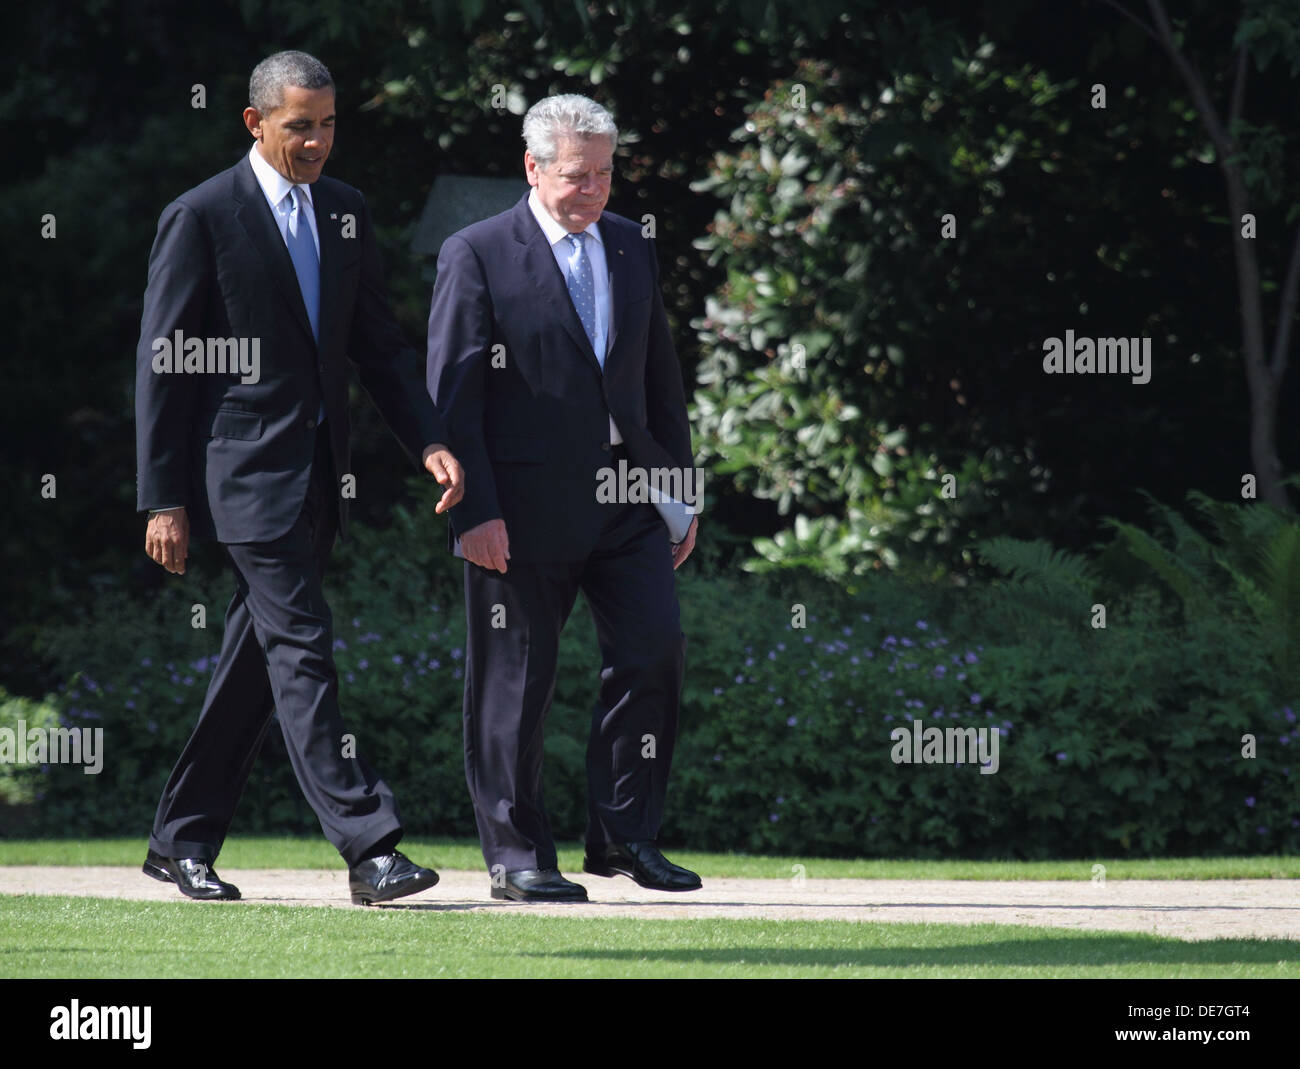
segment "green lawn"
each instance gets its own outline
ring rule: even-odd
[[[1300,856],[1227,858],[1119,859],[1096,858],[1042,862],[993,861],[836,860],[805,857],[772,857],[666,850],[670,859],[698,871],[703,877],[790,878],[795,864],[804,865],[806,878],[1013,880],[1089,880],[1095,864],[1104,864],[1106,879],[1300,879]],[[0,865],[141,865],[148,843],[143,836],[129,839],[109,839],[81,842],[70,840],[0,840]],[[320,836],[307,838],[231,838],[218,860],[218,870],[249,868],[340,869],[343,863],[327,841]],[[476,840],[463,839],[407,839],[400,848],[417,862],[439,869],[486,869]],[[559,861],[562,871],[581,872],[582,850],[580,844],[561,844]]]
[[[0,896],[0,977],[270,977],[961,977],[1300,978],[1300,941],[1229,940],[1194,943],[1140,934],[1061,931],[989,924],[972,926],[739,920],[648,920],[539,917],[514,908],[484,913],[442,908],[353,910],[210,903],[137,903],[83,898]]]

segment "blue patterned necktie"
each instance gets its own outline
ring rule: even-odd
[[[585,251],[585,232],[565,235],[566,240],[570,243],[572,250],[568,258],[567,286],[576,312],[603,369],[604,355],[597,348],[597,327],[593,273],[590,262]]]
[[[305,216],[307,205],[302,189],[295,185],[292,190],[293,205],[288,223],[287,246],[295,269],[314,337],[319,341],[320,285],[319,261],[309,224]]]

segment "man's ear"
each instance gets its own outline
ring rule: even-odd
[[[261,131],[262,119],[261,113],[255,108],[248,106],[243,113],[243,118],[246,126],[252,136],[258,140],[262,137]]]

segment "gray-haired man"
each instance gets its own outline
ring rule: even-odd
[[[627,467],[691,472],[692,458],[683,385],[661,298],[655,247],[632,221],[603,210],[609,196],[617,131],[609,112],[585,97],[566,95],[540,100],[524,118],[525,172],[532,189],[513,209],[454,234],[442,246],[429,324],[428,384],[466,469],[467,496],[451,519],[456,554],[464,557],[468,632],[464,717],[467,776],[494,897],[522,901],[585,901],[586,891],[560,875],[541,788],[543,726],[555,685],[559,634],[581,589],[593,614],[603,663],[587,748],[588,800],[585,871],[602,876],[626,875],[645,887],[673,891],[699,888],[699,876],[667,861],[656,847],[675,739],[685,653],[673,576],[694,545],[695,523],[676,546],[652,503],[603,500],[600,473]]]

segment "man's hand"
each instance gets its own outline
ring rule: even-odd
[[[461,550],[465,558],[475,564],[504,574],[507,570],[507,561],[510,557],[506,527],[502,519],[496,518],[485,522],[473,528],[460,537]]]
[[[674,571],[689,557],[695,545],[698,522],[698,516],[692,520],[690,528],[682,542],[672,546],[672,553]]]
[[[438,483],[447,488],[435,508],[435,512],[440,514],[449,510],[464,497],[464,476],[462,467],[447,447],[439,442],[427,445],[423,452],[423,463],[426,470],[433,475]]]
[[[174,574],[184,574],[188,552],[189,526],[186,508],[180,507],[153,514],[149,519],[146,534],[145,552],[155,561]]]

